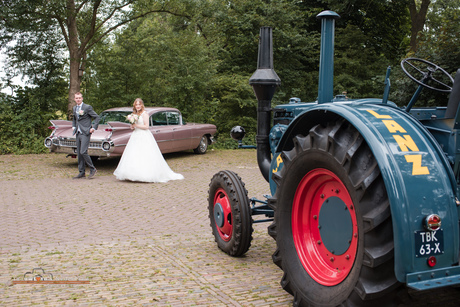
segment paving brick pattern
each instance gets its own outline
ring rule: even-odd
[[[278,285],[283,273],[272,262],[271,255],[275,249],[275,243],[265,230],[269,223],[255,224],[252,246],[245,256],[237,258],[228,256],[217,248],[209,224],[207,205],[207,193],[210,180],[216,172],[227,169],[238,173],[245,183],[250,197],[262,198],[270,192],[258,169],[255,150],[212,150],[203,156],[186,152],[166,155],[167,161],[174,171],[184,174],[185,180],[154,184],[117,181],[112,174],[117,165],[118,159],[101,160],[97,164],[98,172],[95,179],[71,179],[77,172],[77,160],[54,154],[11,156],[0,156],[0,305],[11,306],[49,305],[78,306],[291,306],[292,297]],[[460,298],[458,289],[447,290],[404,296],[404,306],[427,306],[441,303],[446,306]],[[55,280],[89,280],[91,284],[71,285],[11,285],[11,280],[22,280],[24,274],[35,268],[41,268],[52,274]],[[438,300],[430,302],[429,298],[434,292]]]

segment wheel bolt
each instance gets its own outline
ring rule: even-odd
[[[323,198],[326,196],[323,194],[322,193],[320,197]]]
[[[332,262],[336,259],[333,257],[331,257],[330,260]]]
[[[336,193],[338,194],[340,191],[339,189],[336,189],[335,192]]]
[[[321,240],[318,240],[317,243],[319,246],[321,244]]]
[[[347,254],[345,258],[348,260],[350,259],[350,256],[348,255]]]
[[[317,220],[317,215],[315,215],[313,216],[314,220]]]
[[[354,237],[357,238],[358,236],[357,232],[356,234],[355,232]]]

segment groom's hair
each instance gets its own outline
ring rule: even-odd
[[[73,95],[78,95],[82,96],[82,93],[81,92],[77,92]]]

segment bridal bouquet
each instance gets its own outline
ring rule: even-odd
[[[138,121],[139,117],[138,115],[134,114],[130,114],[126,116],[127,120],[132,124],[133,124]]]

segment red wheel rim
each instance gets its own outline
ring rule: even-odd
[[[218,210],[223,216],[222,225],[215,224],[218,232],[223,241],[228,241],[231,239],[233,230],[233,225],[232,212],[229,198],[226,192],[220,187],[216,192],[214,198],[214,211]]]
[[[333,286],[338,284],[346,278],[352,269],[357,254],[358,238],[358,230],[356,214],[354,206],[350,196],[345,186],[342,182],[335,174],[328,170],[324,169],[316,169],[309,172],[301,181],[297,188],[294,199],[292,213],[292,230],[293,238],[297,253],[303,266],[310,276],[317,282],[325,286]],[[344,229],[350,233],[350,237],[345,244],[346,250],[338,255],[328,249],[323,241],[326,230],[321,228],[319,224],[321,209],[328,199],[337,199],[348,208],[339,213],[345,214],[350,221],[350,225],[349,229]]]

